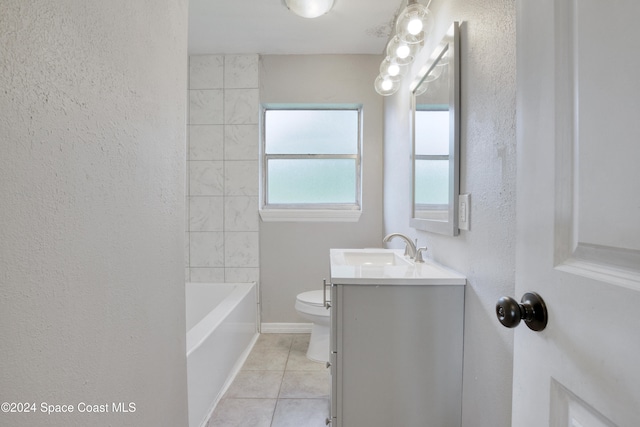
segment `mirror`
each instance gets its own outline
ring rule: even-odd
[[[411,86],[412,112],[411,116],[413,173],[412,180],[412,216],[409,224],[417,229],[454,236],[458,234],[459,154],[459,86],[460,78],[459,55],[459,24],[455,21],[420,72]]]

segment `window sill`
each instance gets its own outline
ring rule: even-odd
[[[308,209],[265,209],[259,211],[262,221],[267,222],[357,222],[362,212],[361,210],[330,210]]]

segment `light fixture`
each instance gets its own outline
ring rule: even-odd
[[[380,68],[380,75],[384,78],[388,78],[392,80],[401,80],[404,74],[406,67],[403,65],[398,63],[395,58],[387,56],[382,62]]]
[[[409,65],[413,62],[418,51],[421,47],[426,36],[432,28],[431,17],[427,6],[422,5],[415,0],[408,0],[408,4],[397,17],[395,28],[396,32],[392,36],[387,45],[385,51],[386,55],[380,66],[380,73],[374,84],[375,89],[380,95],[387,96],[397,92],[401,84],[402,77]]]
[[[376,91],[381,95],[386,96],[391,95],[398,91],[400,87],[400,80],[394,80],[389,77],[378,76],[375,81],[374,86]]]
[[[416,43],[421,43],[432,28],[431,20],[431,16],[427,7],[417,2],[417,0],[409,0],[407,6],[398,16],[396,23],[396,33],[403,42],[411,44]]]
[[[406,65],[412,63],[417,52],[419,45],[402,41],[398,35],[394,35],[389,42],[386,49],[386,53],[388,57],[395,58],[397,63],[400,65]]]
[[[333,7],[334,0],[284,0],[285,5],[294,13],[305,18],[315,18],[325,14]]]

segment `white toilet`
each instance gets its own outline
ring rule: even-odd
[[[311,336],[307,353],[307,358],[319,362],[329,362],[329,338],[330,312],[324,305],[323,294],[323,290],[315,290],[298,294],[296,298],[295,309],[301,316],[313,323]]]

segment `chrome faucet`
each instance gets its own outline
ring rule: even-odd
[[[394,238],[398,237],[404,240],[406,244],[405,249],[404,255],[410,257],[408,258],[414,259],[416,255],[416,247],[414,243],[411,239],[404,235],[400,233],[391,233],[384,237],[383,242],[384,243],[388,242]]]

